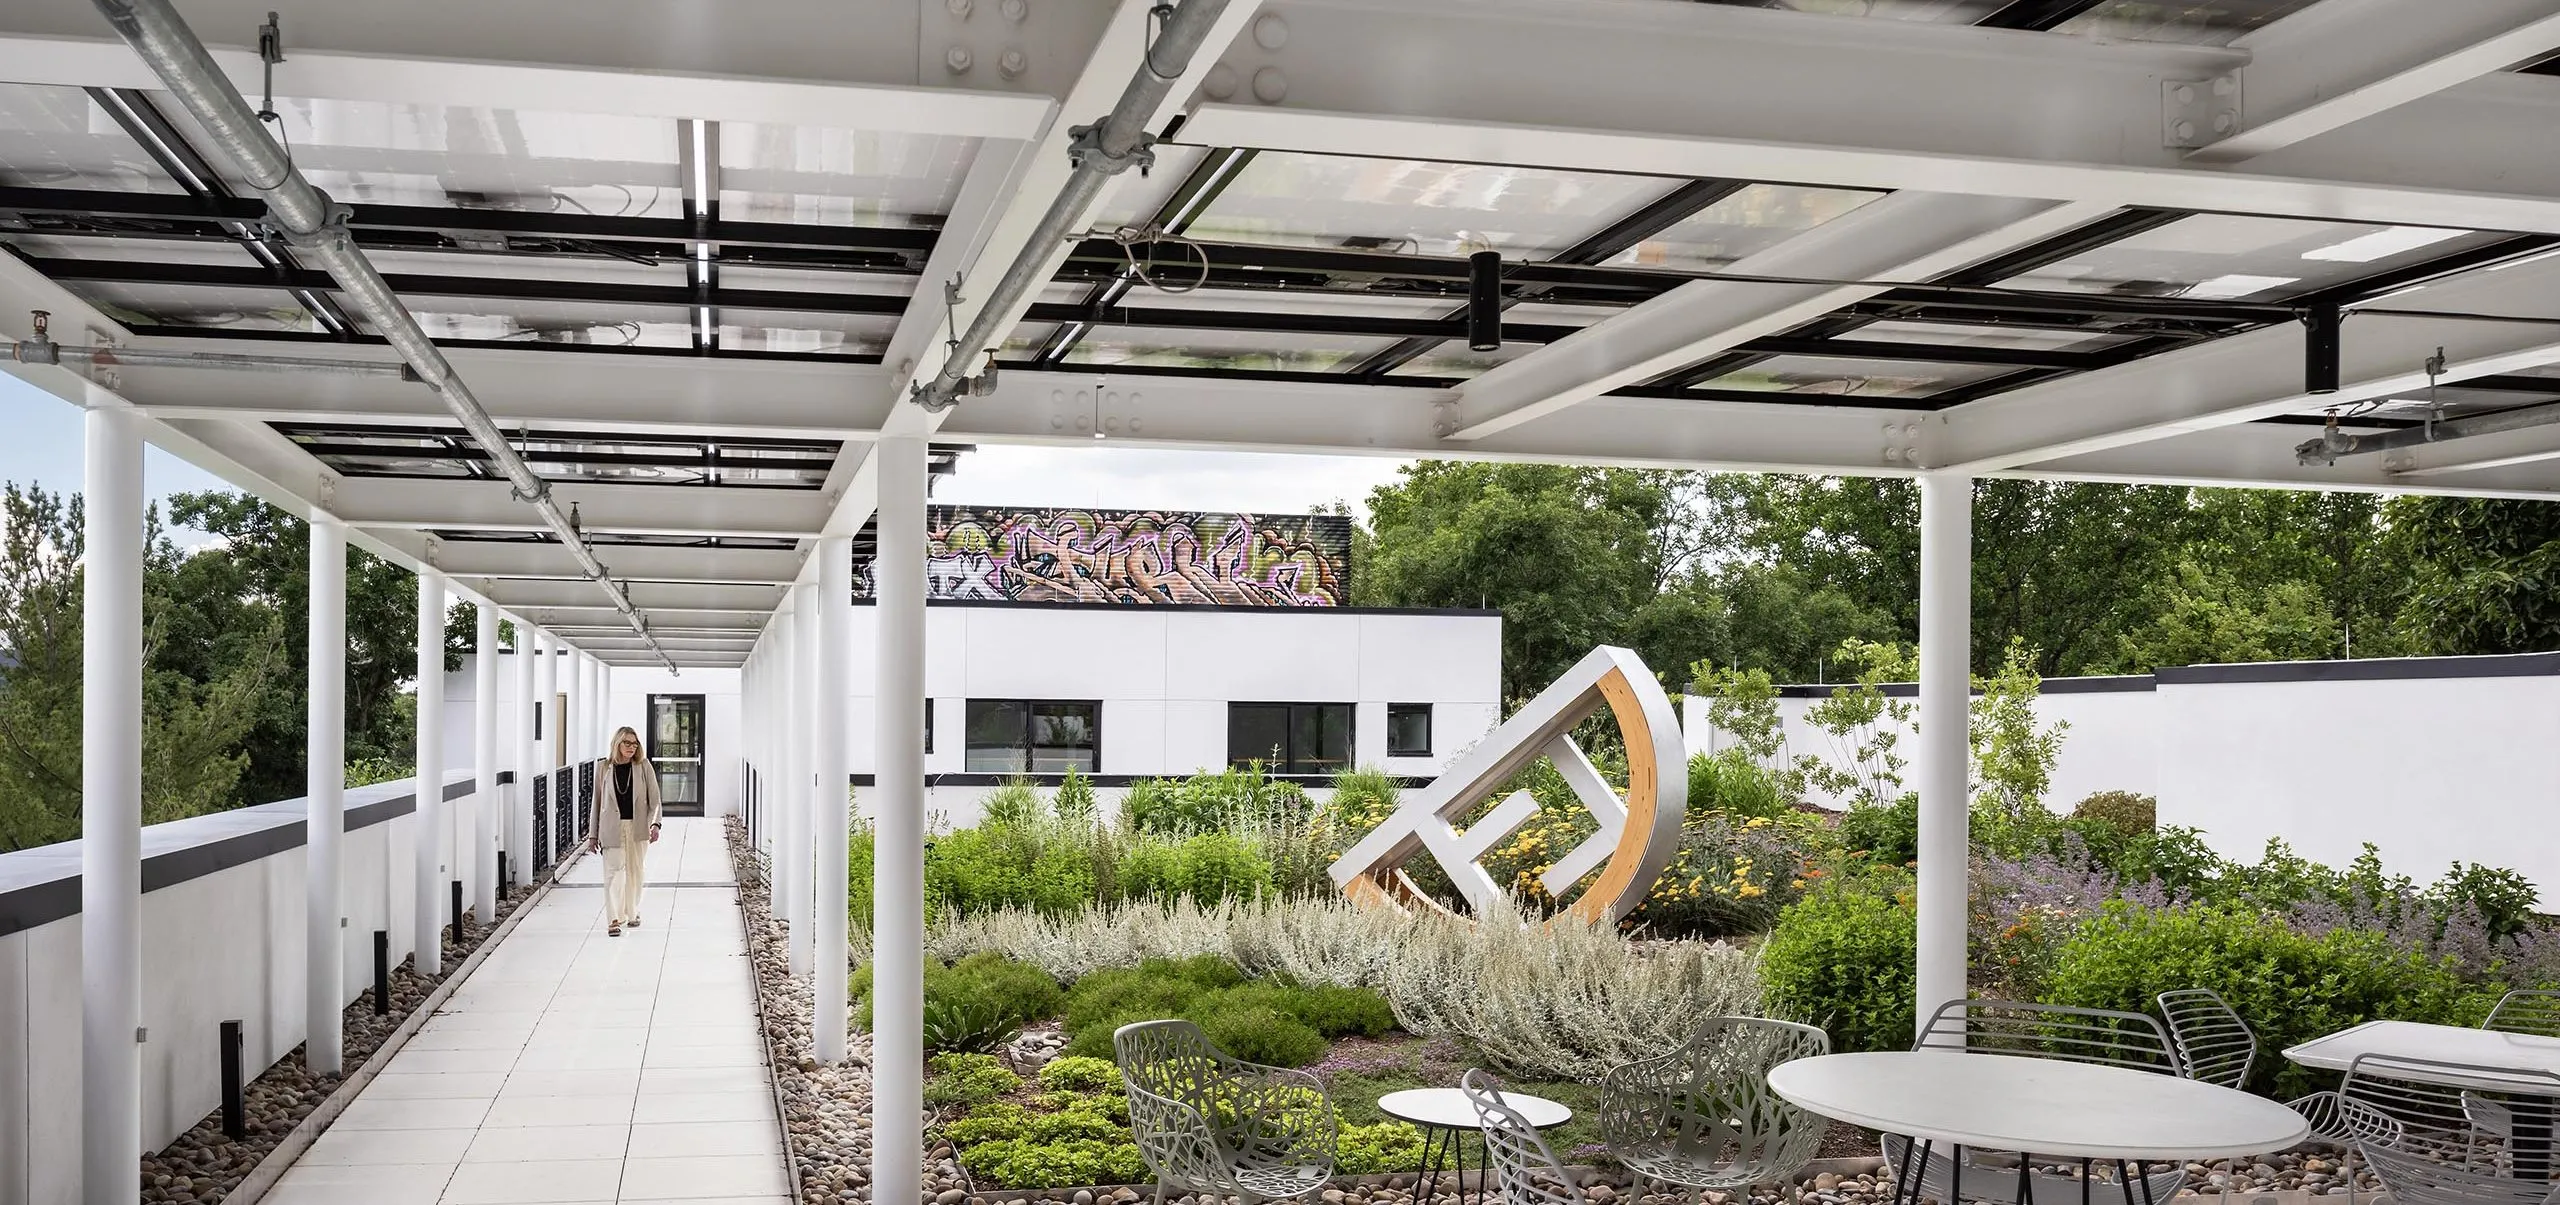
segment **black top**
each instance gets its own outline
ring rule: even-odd
[[[614,791],[621,819],[627,822],[633,818],[633,762],[618,762],[613,765]]]

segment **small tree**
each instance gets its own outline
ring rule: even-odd
[[[2006,853],[2019,853],[2033,837],[2050,827],[2042,804],[2068,722],[2040,723],[2035,710],[2041,680],[2034,669],[2036,652],[2014,637],[1996,674],[1972,679],[1978,693],[1970,705],[1971,791],[1974,833],[1983,844]]]
[[[1762,770],[1787,805],[1801,801],[1807,776],[1790,752],[1777,702],[1777,688],[1766,670],[1721,669],[1703,660],[1692,667],[1694,693],[1708,698],[1711,727],[1734,740],[1732,748]]]
[[[1912,702],[1885,694],[1884,683],[1916,680],[1916,652],[1897,643],[1867,641],[1853,638],[1842,643],[1837,660],[1857,667],[1856,683],[1839,688],[1807,711],[1807,720],[1832,739],[1836,762],[1810,753],[1796,760],[1806,783],[1845,799],[1854,807],[1889,805],[1903,793],[1901,772],[1908,762],[1896,752],[1902,728],[1916,729]]]

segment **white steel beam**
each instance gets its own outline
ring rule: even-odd
[[[1102,120],[1141,69],[1145,70],[1154,21],[1149,0],[1121,0],[1073,86],[1065,92],[1057,117],[1029,144],[1019,165],[988,174],[995,192],[981,218],[964,231],[967,254],[946,268],[964,279],[961,303],[950,307],[941,303],[944,264],[933,265],[901,323],[889,362],[902,371],[880,430],[883,435],[930,438],[954,411],[930,413],[905,401],[914,384],[934,380],[949,359],[948,346],[932,335],[936,330],[966,330],[979,319],[986,291],[1025,250],[1051,203],[1063,190],[1073,169],[1068,153],[1072,127]],[[1261,0],[1232,0],[1145,128],[1159,131],[1185,104],[1261,6]],[[867,459],[851,473],[824,527],[825,534],[851,536],[870,518],[878,495],[877,469]],[[1043,279],[1053,276],[1072,248],[1064,243],[1048,249]],[[1036,291],[1018,300],[999,328],[1010,330],[1036,299]],[[1101,210],[1127,177],[1107,180],[1092,202],[1092,210]],[[965,280],[983,282],[972,297]],[[813,576],[804,563],[802,577]]]
[[[1434,0],[1274,0],[1290,31],[1279,50],[1241,52],[1232,68],[1286,82],[1277,104],[1204,104],[1183,130],[1185,141],[1341,155],[1525,164],[1593,171],[1752,179],[2381,222],[2560,232],[2560,196],[2515,184],[2510,154],[2486,153],[2462,109],[2425,96],[2397,109],[2433,140],[2474,149],[2462,162],[2415,182],[2393,165],[2425,153],[2401,135],[2368,138],[2352,127],[2327,136],[2353,149],[2323,160],[2337,175],[2301,175],[2260,161],[2248,175],[2190,161],[2171,141],[2163,84],[2204,83],[2243,70],[2249,55],[2235,49],[2055,37],[2048,34],[1649,0],[1484,0],[1456,21]],[[2560,95],[2538,105],[2544,130],[2560,115]]]
[[[1779,333],[1885,291],[1881,286],[1768,285],[1694,281],[1487,371],[1458,388],[1458,424],[1447,438],[1473,442],[1555,413],[1615,389],[1683,367],[1758,337]],[[1740,274],[1876,281],[1923,281],[2077,227],[2113,211],[2104,205],[1909,192],[1891,195],[1734,265]]]
[[[648,612],[661,608],[689,610],[742,610],[757,613],[769,612],[779,599],[780,587],[772,585],[723,585],[692,583],[650,583],[633,581],[628,587],[633,604]],[[501,579],[483,579],[472,583],[502,608],[565,611],[595,608],[611,610],[609,603],[592,586],[579,583]]]
[[[2424,389],[2426,361],[2441,347],[2447,359],[2449,382],[2560,361],[2560,327],[2534,323],[2501,323],[2365,313],[2349,315],[2343,328],[2340,391],[2316,396],[2304,392],[2304,336],[2300,326],[2271,327],[1953,407],[1924,426],[1923,463],[1979,474],[2286,413],[2308,412]],[[2547,258],[2469,274],[2393,299],[2395,308],[2533,316],[2547,311],[2547,299],[2560,284],[2560,259]]]
[[[1009,372],[990,397],[964,399],[945,434],[978,442],[1080,447],[1119,445],[1203,450],[1291,452],[1767,471],[1900,475],[1913,471],[1903,452],[1928,412],[1880,407],[1687,401],[1603,396],[1575,409],[1573,422],[1507,432],[1463,443],[1444,441],[1436,432],[1456,417],[1449,392],[1424,388],[1130,377],[1080,372]]]
[[[618,579],[633,582],[677,582],[747,585],[788,583],[795,571],[799,555],[786,549],[615,544],[598,544],[594,551]],[[506,541],[440,541],[437,547],[437,563],[456,578],[465,580],[500,579],[582,582],[588,580],[558,544]]]
[[[768,612],[739,609],[702,610],[664,609],[647,612],[653,631],[661,624],[671,627],[707,628],[756,631]],[[583,639],[570,634],[582,627],[603,627],[602,618],[613,614],[607,606],[564,608],[527,608],[528,613],[539,626],[558,635],[569,646],[584,648]]]
[[[563,507],[576,503],[582,530],[593,533],[774,537],[813,536],[823,515],[824,500],[814,492],[765,489],[562,482],[552,488]],[[545,531],[536,515],[513,498],[507,482],[434,479],[349,478],[337,485],[335,512],[352,525],[370,528],[455,529],[498,531]],[[600,605],[605,595],[593,592]]]
[[[2403,451],[2341,458],[2335,465],[2301,465],[2293,448],[2318,434],[2317,427],[2287,424],[2246,424],[2091,452],[1988,475],[2129,483],[2542,499],[2560,498],[2560,448],[2551,429],[2486,435]]]
[[[967,137],[1025,137],[1037,128],[1049,100],[1043,95],[969,90],[944,84],[996,85],[991,45],[988,69],[957,77],[941,68],[942,44],[932,44],[933,75],[923,72],[924,7],[915,0],[729,0],[714,14],[684,0],[634,0],[616,5],[607,21],[580,5],[526,5],[503,0],[452,0],[434,5],[340,5],[293,16],[284,23],[287,57],[275,76],[281,96],[426,107],[591,113],[841,128],[858,114],[860,129]],[[38,84],[155,88],[162,85],[110,32],[86,0],[13,0],[0,23],[0,78]],[[231,0],[191,5],[190,17],[215,45],[212,57],[245,95],[261,95],[262,65],[253,49],[263,9]],[[1026,38],[1037,66],[1090,44],[1090,0],[1049,0],[1032,11]]]
[[[2471,0],[2455,5],[2411,4],[2401,0],[2322,0],[2232,43],[2252,56],[2242,73],[2241,128],[2191,153],[2196,162],[2228,163],[2289,146],[2547,53],[2560,45],[2560,0]]]

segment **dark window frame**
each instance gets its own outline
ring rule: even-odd
[[[1319,776],[1347,771],[1357,763],[1357,704],[1345,702],[1249,700],[1228,702],[1228,765],[1237,769],[1258,762],[1268,774],[1291,776]],[[1302,755],[1296,747],[1301,711],[1311,709],[1322,715],[1338,715],[1343,727],[1343,757],[1338,764],[1328,764],[1318,751]],[[1280,713],[1283,744],[1277,750],[1239,751],[1236,728],[1241,710],[1276,710]]]
[[[1088,750],[1090,764],[1074,768],[1088,776],[1100,772],[1102,740],[1102,700],[1090,699],[972,698],[964,700],[963,735],[964,772],[1037,775],[1062,773],[1074,763],[1045,768],[1038,763],[1040,750]],[[1043,708],[1056,709],[1085,708],[1089,743],[1082,745],[1040,745],[1033,742],[1034,722]],[[1020,707],[1021,722],[1016,739],[1009,745],[981,744],[977,739],[981,707]],[[1019,755],[1020,766],[981,766],[976,759],[981,749],[1005,748]]]
[[[1386,712],[1386,757],[1418,757],[1425,758],[1433,756],[1435,707],[1429,703],[1389,703]],[[1422,729],[1420,747],[1397,744],[1397,722],[1400,716],[1411,716],[1419,713]]]

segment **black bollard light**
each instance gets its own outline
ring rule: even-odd
[[[453,941],[459,946],[464,939],[464,930],[463,926],[464,906],[463,883],[458,879],[451,881],[451,926]]]
[[[373,932],[374,988],[373,1010],[376,1015],[389,1015],[389,975],[390,971],[389,936],[386,930],[377,929]]]
[[[243,1067],[244,1042],[243,1023],[238,1020],[226,1020],[219,1023],[219,1045],[221,1088],[221,1109],[223,1132],[230,1140],[239,1141],[246,1137]]]

